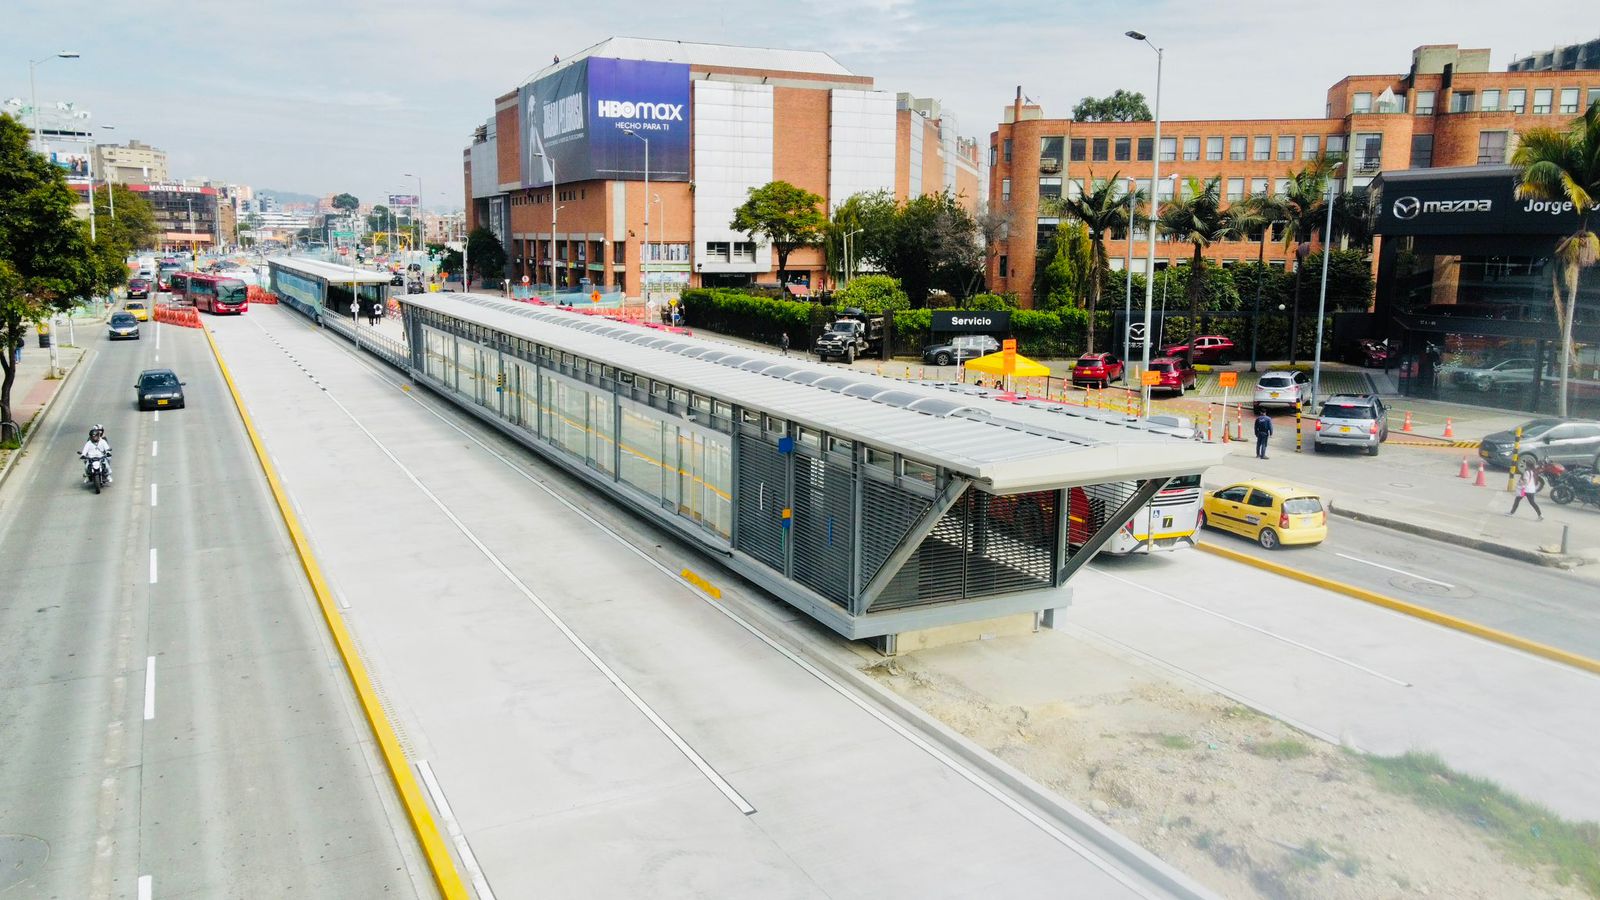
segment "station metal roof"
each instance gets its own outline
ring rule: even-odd
[[[279,256],[268,259],[269,265],[289,270],[333,284],[343,284],[348,285],[353,281],[363,284],[388,284],[392,276],[387,273],[345,265],[304,257],[291,257]]]
[[[1199,472],[1222,461],[1226,452],[1219,446],[1174,437],[1162,429],[1113,414],[1001,401],[914,382],[903,382],[854,369],[712,340],[659,331],[600,317],[477,294],[414,294],[399,298],[402,303],[428,309],[723,400],[958,472],[996,494]]]

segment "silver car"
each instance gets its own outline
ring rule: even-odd
[[[1253,394],[1254,407],[1258,414],[1269,408],[1293,409],[1298,404],[1307,405],[1313,402],[1310,390],[1310,376],[1301,370],[1268,371],[1260,376]]]
[[[1333,395],[1323,404],[1314,430],[1313,449],[1317,453],[1330,446],[1358,447],[1366,450],[1368,455],[1376,456],[1388,435],[1387,408],[1376,394],[1363,395]]]

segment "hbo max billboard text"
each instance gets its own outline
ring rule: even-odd
[[[548,186],[552,175],[548,161],[553,159],[555,179],[562,183],[594,179],[641,180],[645,172],[645,143],[626,133],[630,130],[649,141],[649,178],[657,181],[688,181],[690,157],[689,66],[682,64],[588,57],[522,87],[519,92],[522,184],[529,187]]]

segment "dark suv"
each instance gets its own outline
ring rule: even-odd
[[[1388,437],[1387,408],[1376,394],[1357,395],[1342,394],[1330,396],[1323,404],[1314,431],[1313,452],[1320,452],[1327,446],[1361,447],[1370,455],[1378,455],[1382,443]]]

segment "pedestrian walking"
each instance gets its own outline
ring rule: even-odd
[[[787,332],[785,331],[781,333],[780,340],[780,346],[783,356],[787,357],[789,355],[790,343],[790,338]]]
[[[1259,413],[1254,422],[1254,432],[1256,439],[1256,459],[1268,459],[1267,452],[1268,443],[1273,431],[1273,422],[1270,416],[1264,413]]]
[[[1536,502],[1536,496],[1543,487],[1542,473],[1539,466],[1528,466],[1518,477],[1515,487],[1515,496],[1511,510],[1505,514],[1513,517],[1524,498],[1536,514],[1538,522],[1543,520],[1542,511]]]

